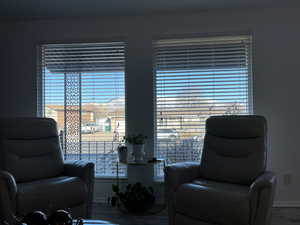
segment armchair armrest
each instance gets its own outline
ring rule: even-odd
[[[6,221],[10,224],[14,224],[16,221],[15,222],[16,207],[16,203],[17,187],[16,182],[12,174],[6,171],[2,170],[0,170],[0,217],[1,219]]]
[[[86,202],[87,204],[86,214],[86,218],[90,218],[92,213],[92,204],[93,198],[94,182],[95,176],[94,167],[94,163],[90,162],[86,162],[79,160],[75,161],[65,161],[64,166],[64,174],[68,176],[72,176],[79,177],[86,183],[87,187],[88,194]]]
[[[190,182],[198,177],[199,177],[200,166],[200,162],[183,162],[179,163],[176,163],[165,167],[165,181],[168,191],[176,191],[176,190],[181,184],[185,183]]]
[[[257,196],[257,200],[253,202],[255,202],[255,206],[253,210],[252,218],[251,219],[252,223],[250,224],[270,224],[271,218],[271,209],[272,207],[275,190],[276,182],[276,178],[274,173],[270,172],[265,172],[265,173],[256,178],[250,187],[250,196]]]
[[[182,162],[166,166],[164,171],[165,173],[165,196],[168,207],[169,223],[169,225],[171,225],[175,224],[175,193],[177,189],[181,184],[185,183],[190,182],[198,177],[199,177],[200,167],[200,163],[198,162]]]
[[[250,193],[253,193],[259,191],[263,189],[269,188],[272,189],[276,183],[276,178],[274,173],[270,172],[265,172],[265,173],[256,178],[252,184],[251,183],[250,189]]]
[[[90,183],[89,182],[94,180],[94,164],[90,162],[80,161],[82,160],[77,160],[75,161],[65,161],[64,164],[64,174],[68,176],[72,176],[79,177],[86,183]]]
[[[17,192],[17,187],[16,182],[12,174],[6,171],[0,170],[0,188],[2,192],[5,189],[7,189],[8,197],[9,195],[10,200],[15,200],[15,199]]]

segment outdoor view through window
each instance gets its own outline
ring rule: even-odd
[[[251,81],[250,58],[250,38],[247,36],[239,36],[236,37],[194,38],[188,39],[173,39],[159,40],[154,42],[155,53],[154,57],[156,77],[156,151],[155,153],[156,157],[166,159],[167,163],[171,163],[183,161],[199,161],[201,157],[201,153],[205,132],[205,121],[209,116],[218,115],[247,114],[251,112],[251,89],[249,86]],[[155,169],[155,173],[156,177],[163,177],[163,171],[162,165],[158,165]]]
[[[96,175],[109,177],[116,176],[116,167],[117,157],[116,148],[119,142],[125,134],[125,105],[124,58],[124,43],[120,42],[111,42],[107,43],[73,44],[55,44],[43,45],[41,49],[42,53],[42,99],[41,110],[45,116],[56,119],[61,138],[64,155],[66,159],[80,159],[94,161],[96,168]],[[126,168],[122,165],[119,169],[119,176],[126,176]]]

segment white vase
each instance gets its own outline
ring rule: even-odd
[[[131,144],[131,146],[133,161],[137,163],[140,163],[144,161],[144,154],[145,156],[144,148],[144,144]]]

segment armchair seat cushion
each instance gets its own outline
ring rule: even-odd
[[[27,213],[34,210],[49,208],[49,209],[66,208],[72,207],[84,203],[87,197],[88,191],[86,185],[79,177],[73,177],[61,176],[59,177],[49,178],[31,182],[21,183],[18,184],[17,205],[17,214],[21,215],[22,214]]]
[[[201,179],[197,179],[192,182],[184,184],[177,189],[175,201],[175,210],[179,213],[195,219],[199,219],[204,222],[206,221],[212,223],[227,225],[237,224],[242,225],[249,225],[251,216],[250,213],[250,200],[249,187],[247,186],[224,183]]]

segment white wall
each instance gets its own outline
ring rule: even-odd
[[[300,162],[299,132],[300,120],[299,86],[300,80],[299,70],[300,34],[300,9],[270,9],[268,10],[219,11],[194,14],[180,14],[140,17],[106,17],[90,20],[61,20],[26,22],[6,22],[0,23],[1,31],[0,39],[1,43],[0,60],[1,71],[0,82],[0,97],[1,105],[0,116],[14,115],[21,116],[34,116],[36,111],[36,95],[35,91],[36,71],[36,44],[41,43],[80,41],[100,41],[118,37],[128,41],[126,69],[127,75],[127,95],[129,100],[127,104],[129,124],[128,130],[141,131],[151,138],[153,137],[152,50],[151,44],[153,38],[160,36],[167,36],[197,34],[202,35],[223,33],[227,34],[252,33],[254,41],[253,61],[254,89],[254,112],[263,115],[268,119],[270,147],[268,162],[268,169],[277,172],[279,178],[276,196],[277,204],[286,205],[300,205],[300,173]],[[103,182],[96,185],[97,193],[102,194]],[[145,177],[145,170],[142,174],[135,171],[136,176]],[[151,174],[152,169],[146,168],[146,174]],[[152,144],[148,144],[147,149],[152,149]]]

